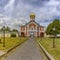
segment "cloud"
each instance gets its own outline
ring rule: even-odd
[[[4,7],[9,1],[10,0],[0,0],[0,7]]]
[[[11,16],[14,9],[14,4],[15,0],[9,0],[9,2],[5,5],[4,10],[5,11],[4,14],[8,15],[6,16]]]
[[[4,15],[0,14],[0,25],[2,26],[7,25],[7,20],[8,22],[11,18]]]
[[[59,10],[58,12],[57,7],[59,3],[58,1],[48,1],[50,2],[44,4],[46,5],[44,6],[39,9],[39,13],[38,14],[40,13],[41,14],[40,17],[42,20],[47,20],[45,19],[49,20],[53,18],[53,16],[55,16],[60,15]],[[54,3],[53,4],[53,2],[54,2]],[[56,3],[57,3],[57,4],[56,5]]]
[[[23,0],[21,1],[28,5],[35,7],[40,7],[44,5],[44,3],[50,1],[48,0]]]
[[[14,1],[16,0],[11,0],[7,3],[9,4],[6,4],[5,9],[11,8],[14,4]]]
[[[31,12],[34,12],[36,14],[36,20],[40,24],[45,26],[46,25],[47,27],[48,23],[50,23],[51,21],[53,21],[54,18],[60,18],[59,16],[60,16],[60,1],[59,0],[9,0],[8,3],[4,4],[5,6],[4,7],[0,6],[0,13],[2,13],[3,15],[5,15],[5,18],[4,18],[5,20],[4,21],[5,23],[8,23],[9,26],[17,26],[21,24],[24,24],[25,21],[25,23],[28,22],[30,20],[29,15]],[[7,1],[7,0],[6,0]],[[6,17],[7,16],[7,17]]]
[[[54,6],[55,6],[59,4],[59,1],[55,0],[51,0],[45,5]]]
[[[14,19],[10,17],[0,14],[0,28],[3,26],[7,26],[11,27],[12,30],[14,28],[19,29],[21,24],[22,26],[26,21],[22,18],[21,18],[17,20],[16,18]]]

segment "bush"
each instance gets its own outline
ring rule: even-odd
[[[11,34],[11,37],[16,37],[16,34]]]

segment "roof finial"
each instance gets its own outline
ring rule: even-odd
[[[33,21],[35,20],[35,13],[31,13],[30,16],[30,20]]]

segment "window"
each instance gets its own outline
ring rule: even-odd
[[[34,30],[34,28],[32,27],[30,27],[30,30]]]
[[[33,31],[33,28],[32,29]]]

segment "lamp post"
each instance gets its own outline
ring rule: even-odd
[[[3,26],[3,47],[5,47],[5,26]]]
[[[55,39],[56,35],[55,31],[56,33],[56,28],[54,26],[53,30],[54,34],[53,41],[53,48],[55,48]]]
[[[20,40],[21,42],[21,25],[19,25],[20,33],[19,31],[20,35],[19,33]]]
[[[21,40],[21,33],[20,35],[20,42]]]

